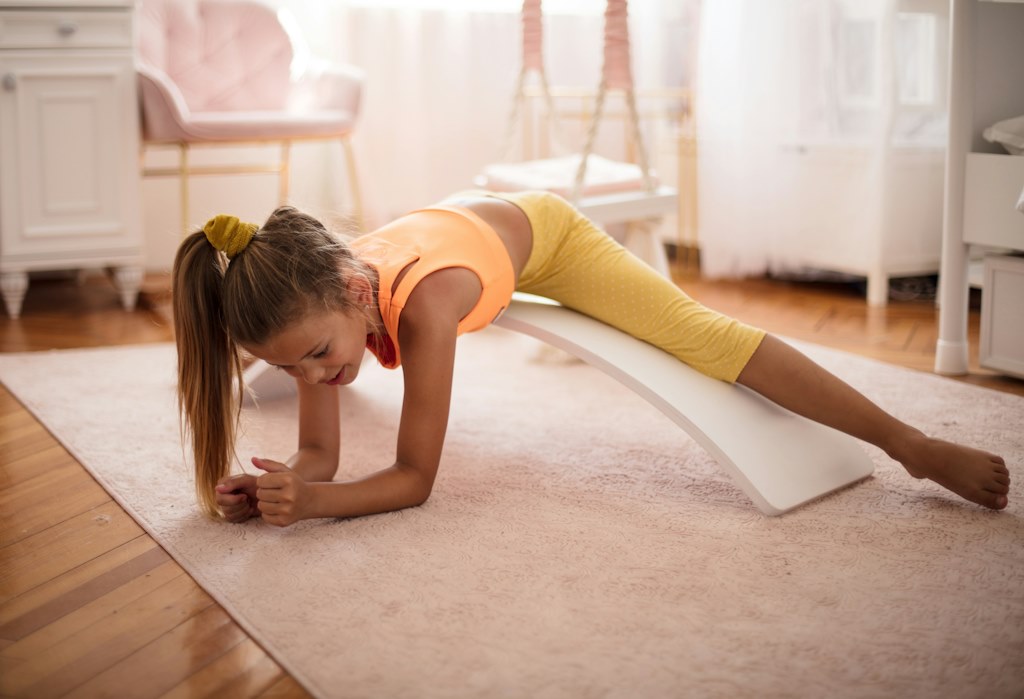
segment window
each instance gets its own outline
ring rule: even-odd
[[[937,18],[934,14],[901,12],[897,14],[896,35],[896,62],[899,98],[900,104],[908,106],[933,106],[937,98]]]

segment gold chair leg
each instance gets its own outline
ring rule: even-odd
[[[279,175],[279,205],[286,205],[288,201],[290,181],[290,162],[291,142],[286,140],[281,142],[281,155]]]
[[[183,234],[182,238],[189,236],[189,190],[188,177],[189,167],[188,144],[183,142],[179,144],[180,197],[181,215],[181,222]]]
[[[359,232],[365,232],[365,227],[364,216],[361,193],[355,160],[354,152],[350,138],[344,135],[341,140],[346,161],[346,170],[353,201],[352,203],[356,227]]]

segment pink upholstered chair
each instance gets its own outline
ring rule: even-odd
[[[290,17],[255,0],[142,0],[138,17],[138,50],[137,61],[144,144],[176,145],[179,149],[178,168],[145,168],[144,175],[176,175],[180,177],[183,225],[188,227],[188,175],[252,172],[278,172],[280,203],[287,201],[291,142],[310,139],[338,139],[343,147],[355,221],[362,228],[362,207],[350,137],[359,111],[363,76],[359,68],[313,60],[290,25]],[[274,166],[258,168],[192,166],[189,162],[189,148],[197,144],[238,145],[280,143],[282,156]]]

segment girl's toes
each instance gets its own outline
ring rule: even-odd
[[[1004,509],[1008,503],[1007,495],[986,491],[981,493],[979,498],[977,499],[977,503],[989,508],[999,510]]]

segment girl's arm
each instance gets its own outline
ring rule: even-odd
[[[422,504],[430,494],[439,463],[448,421],[456,339],[455,325],[448,327],[418,327],[404,330],[402,342],[405,389],[395,464],[361,479],[348,482],[308,482],[283,464],[255,458],[253,464],[268,472],[258,479],[257,497],[263,518],[271,524],[286,526],[302,519],[330,517],[353,517],[397,510]]]
[[[311,484],[312,517],[357,516],[401,509],[422,504],[430,495],[439,464],[448,421],[454,364],[456,332],[455,325],[443,327],[418,324],[403,330],[404,396],[394,464],[363,479],[345,483]]]
[[[339,405],[337,388],[328,386],[308,383],[296,377],[299,405],[299,424],[298,451],[287,460],[287,465],[307,481],[332,481],[337,471],[340,452]]]
[[[468,310],[458,291],[460,287],[458,276],[437,273],[422,281],[403,312],[399,341],[402,352],[405,391],[394,464],[355,482],[307,483],[284,465],[257,459],[252,463],[270,473],[260,477],[258,495],[260,512],[269,523],[285,526],[301,519],[327,517],[351,517],[396,510],[421,504],[429,497],[439,464],[448,422],[458,321]]]
[[[299,401],[299,430],[298,449],[281,468],[286,468],[305,481],[331,481],[337,471],[340,451],[338,392],[327,386],[309,384],[296,378]],[[225,518],[231,522],[240,522],[259,515],[257,492],[257,477],[246,473],[227,476],[221,479],[216,488],[216,502]],[[262,460],[253,460],[254,465],[266,469],[260,464],[273,463]]]

